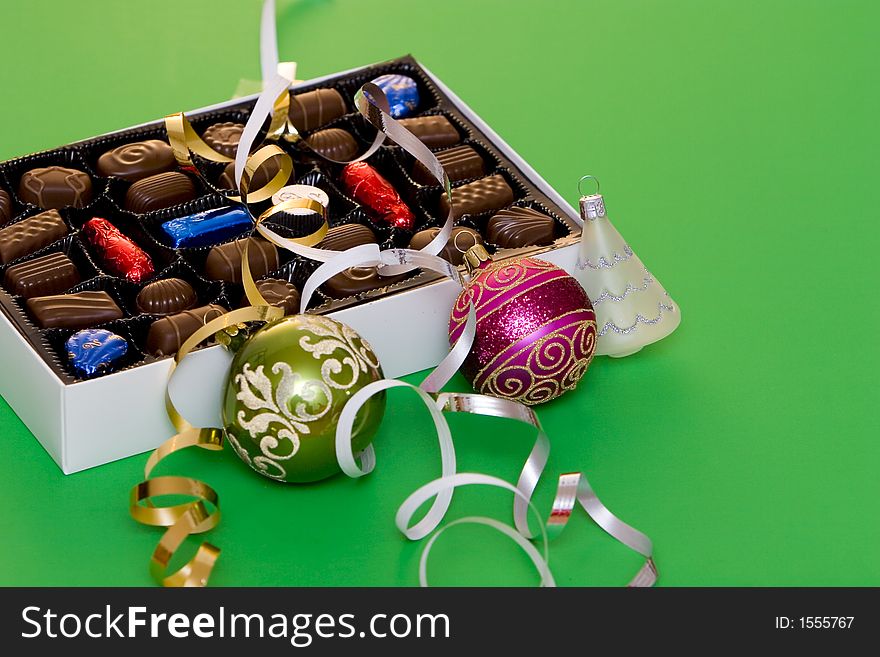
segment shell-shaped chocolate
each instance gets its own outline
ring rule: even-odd
[[[197,193],[193,182],[188,176],[180,172],[173,171],[150,176],[137,181],[130,186],[125,196],[125,208],[133,213],[141,214],[158,210],[189,201],[195,198]]]
[[[456,220],[465,214],[475,214],[486,211],[497,210],[513,202],[514,198],[513,191],[501,175],[496,174],[461,186],[453,189],[453,215]],[[445,191],[440,199],[440,208],[444,217],[449,211],[449,202]]]
[[[513,207],[498,212],[490,219],[487,229],[487,240],[504,248],[517,248],[536,245],[546,245],[554,242],[555,224],[554,218],[530,208],[520,207]]]
[[[466,227],[454,227],[447,243],[438,255],[456,266],[463,263],[465,252],[474,245],[483,244],[483,240],[477,231]],[[419,250],[425,247],[439,233],[440,228],[434,227],[417,232],[410,241],[409,248]]]
[[[347,269],[332,277],[324,283],[323,289],[326,294],[334,298],[346,298],[395,283],[404,279],[406,275],[388,276],[380,276],[376,267],[355,267]]]
[[[11,199],[8,193],[4,190],[0,189],[0,227],[4,226],[11,219],[12,213],[12,208]]]
[[[324,238],[316,247],[329,250],[340,251],[366,244],[372,244],[377,242],[376,236],[370,228],[361,224],[352,223],[340,225],[330,228]]]
[[[228,157],[235,157],[238,145],[244,128],[244,124],[229,122],[222,122],[210,126],[205,131],[202,136],[203,141],[214,150]]]
[[[308,92],[292,95],[289,110],[289,118],[299,131],[310,131],[316,129],[345,114],[346,110],[345,102],[341,94],[336,89],[319,89]]]
[[[82,171],[75,169],[58,166],[48,167],[31,169],[23,174],[19,183],[19,196],[22,201],[48,209],[58,209],[69,206],[81,208],[92,201],[92,185],[90,177]]]
[[[355,138],[348,132],[340,128],[330,128],[313,133],[305,142],[315,151],[323,156],[333,160],[342,161],[347,161],[352,159],[358,154],[359,148]]]
[[[113,176],[134,182],[143,178],[160,173],[173,170],[177,165],[171,147],[166,142],[156,139],[150,139],[121,145],[104,153],[98,158],[96,166],[97,172],[103,176]]]
[[[260,280],[256,282],[256,286],[263,297],[269,305],[282,307],[286,316],[299,313],[300,297],[300,292],[293,284],[287,281],[279,279],[270,278]],[[240,302],[240,306],[244,307],[250,305],[245,294]]]
[[[192,286],[187,282],[179,278],[168,278],[154,281],[144,286],[137,296],[136,303],[139,313],[163,315],[177,313],[194,307],[198,300],[197,296]]]

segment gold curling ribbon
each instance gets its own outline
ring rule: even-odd
[[[219,498],[215,490],[207,484],[194,478],[179,476],[150,477],[153,470],[166,456],[190,447],[219,451],[223,449],[223,429],[214,427],[198,428],[189,423],[175,407],[169,393],[170,380],[178,364],[199,344],[219,331],[250,321],[272,321],[283,316],[283,309],[269,306],[258,290],[249,267],[248,248],[246,241],[242,254],[242,281],[248,300],[252,306],[231,311],[207,322],[183,343],[172,361],[165,393],[166,412],[177,433],[153,452],[145,465],[144,481],[136,485],[130,492],[130,514],[136,521],[146,525],[168,527],[150,558],[150,572],[156,581],[167,587],[202,587],[206,585],[220,552],[219,548],[206,541],[201,544],[193,557],[174,573],[166,574],[171,559],[189,535],[207,532],[220,522]],[[314,233],[292,240],[310,247],[325,237],[328,227],[325,207],[311,199],[292,199],[272,208],[256,219],[257,225],[278,212],[295,208],[304,208],[323,216],[322,224]],[[157,506],[153,498],[169,495],[185,495],[196,499],[180,504]],[[247,170],[255,171],[261,162],[251,166],[251,161],[259,155],[259,151],[248,160]]]
[[[247,204],[267,200],[287,183],[293,171],[293,163],[289,155],[276,145],[269,144],[262,147],[247,158],[239,196],[229,196],[230,200]],[[165,117],[164,121],[168,138],[174,157],[181,168],[199,174],[198,170],[192,159],[192,154],[196,154],[211,162],[224,163],[234,162],[234,158],[225,155],[213,149],[196,133],[189,120],[182,111]],[[286,89],[276,100],[266,139],[271,140],[278,140],[287,129],[290,94]],[[261,188],[248,192],[249,183],[257,169],[269,160],[274,158],[278,160],[278,173]]]

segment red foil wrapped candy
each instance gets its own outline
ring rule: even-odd
[[[103,265],[112,274],[123,277],[134,283],[139,283],[153,275],[155,270],[150,256],[134,242],[123,234],[111,223],[104,218],[96,217],[86,222],[83,228],[83,232],[88,240],[98,251]]]
[[[415,217],[393,186],[370,165],[364,162],[354,162],[346,165],[342,172],[341,179],[349,195],[369,210],[376,220],[408,230],[413,230]]]

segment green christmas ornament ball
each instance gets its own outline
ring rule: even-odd
[[[335,435],[339,416],[348,399],[366,385],[384,377],[377,358],[368,343],[349,327],[330,318],[314,315],[296,315],[282,318],[259,329],[239,348],[233,359],[225,390],[223,421],[227,439],[238,456],[258,473],[276,480],[299,483],[321,480],[339,472],[335,451]],[[384,392],[371,397],[358,412],[353,428],[353,447],[355,452],[366,448],[373,438],[383,417],[386,402]]]

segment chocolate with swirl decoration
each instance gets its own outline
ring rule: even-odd
[[[550,400],[575,387],[586,371],[592,359],[596,342],[596,321],[591,302],[578,282],[561,269],[547,262],[532,258],[522,258],[494,263],[479,245],[465,254],[468,263],[476,252],[482,261],[465,290],[460,294],[452,311],[449,328],[450,344],[454,344],[464,329],[471,301],[475,306],[477,323],[474,344],[461,370],[477,392],[505,398],[531,405]]]
[[[152,175],[176,169],[176,162],[171,148],[165,141],[154,139],[124,144],[105,152],[98,158],[96,166],[97,172],[103,176],[113,176],[133,182]]]

